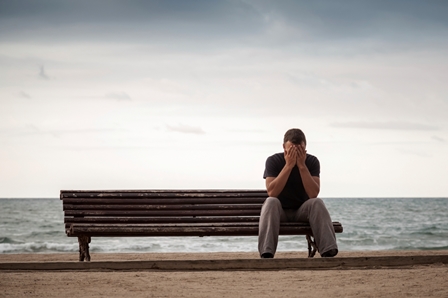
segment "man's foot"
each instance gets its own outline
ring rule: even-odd
[[[329,257],[333,257],[337,255],[338,253],[338,249],[332,249],[322,254],[321,257],[325,258]]]
[[[263,253],[261,256],[261,258],[273,258],[274,257],[272,253]]]

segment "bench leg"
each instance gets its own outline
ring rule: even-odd
[[[315,241],[312,236],[307,234],[306,237],[308,244],[308,249],[309,255],[308,253],[308,258],[313,258],[317,251],[317,246],[315,242]]]
[[[83,235],[84,236],[78,236],[79,248],[79,261],[84,261],[84,260],[88,262],[90,261],[89,246],[90,241],[91,243],[91,237]]]

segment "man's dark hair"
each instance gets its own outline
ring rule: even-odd
[[[306,146],[306,139],[305,135],[302,130],[301,130],[297,128],[292,128],[287,131],[284,136],[284,143],[288,142],[289,141],[294,144],[300,144],[303,142],[304,142]]]

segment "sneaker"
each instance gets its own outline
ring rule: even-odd
[[[263,253],[261,256],[261,258],[272,258],[275,256],[271,253]]]
[[[322,254],[321,257],[325,258],[329,257],[333,257],[337,255],[338,253],[338,249],[332,249]]]

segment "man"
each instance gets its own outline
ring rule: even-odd
[[[280,227],[280,222],[288,221],[303,222],[309,222],[313,233],[318,250],[322,257],[333,257],[337,255],[338,249],[332,221],[323,201],[317,197],[320,190],[320,163],[316,157],[306,153],[306,139],[304,134],[300,129],[294,128],[285,132],[283,145],[284,152],[273,155],[267,158],[264,176],[269,197],[265,201],[262,208],[259,225],[259,242],[258,247],[261,258],[273,258],[276,252]]]

